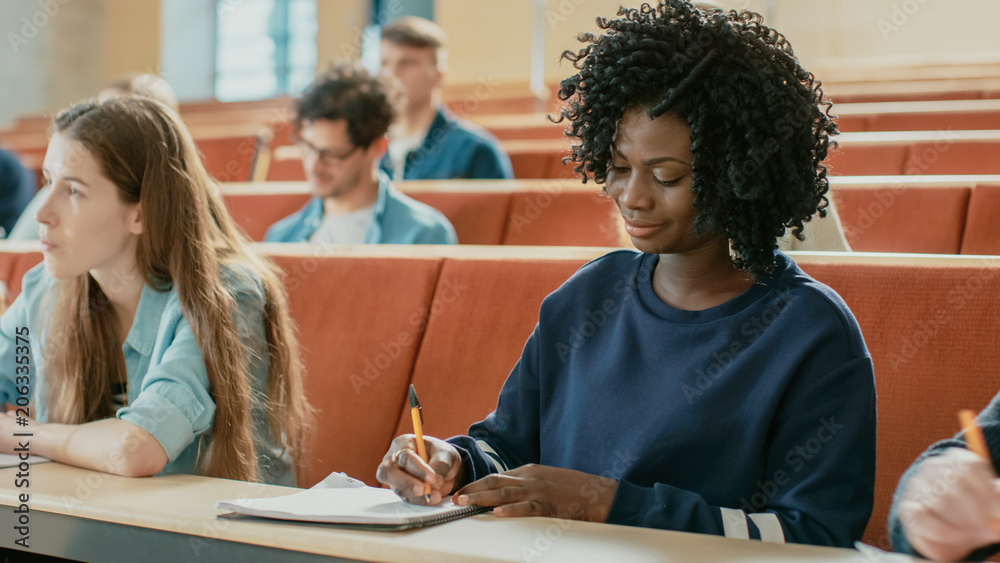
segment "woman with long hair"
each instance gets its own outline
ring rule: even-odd
[[[834,291],[812,279],[776,247],[776,238],[788,229],[800,236],[804,221],[825,210],[828,185],[823,160],[836,129],[818,81],[798,64],[787,41],[752,12],[701,11],[688,2],[671,0],[618,11],[618,19],[597,19],[603,34],[582,34],[583,49],[563,54],[578,70],[560,88],[577,173],[602,185],[617,205],[636,251],[615,251],[588,264],[542,302],[538,323],[500,394],[496,410],[460,437],[426,440],[430,463],[417,456],[413,435],[397,437],[380,465],[377,478],[414,503],[423,503],[426,485],[432,503],[453,492],[456,504],[492,505],[497,516],[553,516],[771,541],[847,546],[861,537],[873,505],[875,457],[875,393],[872,363],[854,316]]]
[[[44,261],[24,275],[23,291],[0,320],[0,401],[12,406],[0,419],[0,447],[10,453],[20,418],[29,419],[31,452],[60,462],[127,476],[143,476],[171,472],[294,485],[294,473],[303,467],[309,411],[302,388],[302,372],[285,294],[276,266],[250,250],[232,222],[190,136],[173,110],[146,97],[82,103],[58,115],[42,169],[50,192],[37,214]]]

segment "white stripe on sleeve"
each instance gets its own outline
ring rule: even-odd
[[[476,443],[479,447],[487,456],[491,461],[498,472],[504,472],[508,469],[500,457],[488,443],[482,440],[476,440]]]
[[[721,515],[724,528],[724,535],[728,538],[749,540],[749,528],[746,520],[746,516],[743,510],[720,507]]]
[[[761,541],[773,543],[786,543],[780,522],[775,514],[771,513],[753,513],[748,515],[757,527],[760,533]]]

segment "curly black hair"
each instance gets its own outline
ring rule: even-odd
[[[370,75],[359,63],[346,62],[333,65],[306,88],[294,104],[296,113],[293,124],[296,131],[300,129],[303,122],[324,119],[332,121],[346,119],[348,136],[354,145],[365,148],[384,136],[395,117],[392,101],[396,92],[378,77]]]
[[[574,171],[602,185],[606,180],[617,126],[627,108],[644,108],[652,119],[670,111],[685,118],[691,129],[692,185],[697,213],[695,232],[712,232],[727,237],[735,253],[734,266],[759,276],[773,270],[776,240],[788,227],[801,241],[803,224],[816,213],[826,216],[828,183],[824,161],[837,129],[819,81],[799,65],[785,36],[763,25],[761,16],[751,11],[701,11],[685,0],[665,0],[654,8],[647,3],[636,9],[619,8],[618,19],[597,18],[602,35],[580,34],[579,41],[589,44],[577,52],[565,51],[561,57],[572,62],[578,73],[562,81],[558,96],[565,103],[556,121],[570,120],[566,135],[579,140],[565,161],[579,163]]]

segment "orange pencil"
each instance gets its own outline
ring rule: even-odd
[[[959,410],[959,417],[965,436],[966,443],[971,451],[987,461],[991,461],[991,457],[987,448],[984,436],[976,421],[976,413],[968,409]]]
[[[959,417],[965,436],[965,440],[969,450],[992,464],[992,459],[988,450],[982,430],[976,422],[976,414],[973,410],[964,409],[959,411]],[[1000,519],[993,519],[992,524],[995,529],[1000,530]]]
[[[417,451],[423,461],[428,463],[428,459],[422,431],[422,411],[414,387],[411,383],[409,389],[409,397],[410,409],[417,447]],[[430,486],[424,483],[424,497],[426,502],[430,503]]]

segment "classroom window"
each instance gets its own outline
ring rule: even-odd
[[[295,95],[312,81],[316,64],[316,0],[217,0],[215,97],[222,101],[251,100],[286,94]]]

